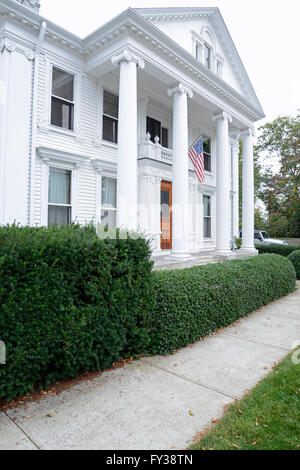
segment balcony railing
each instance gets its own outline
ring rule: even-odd
[[[162,147],[159,142],[159,137],[156,135],[154,144],[151,140],[151,136],[148,132],[144,141],[139,144],[139,148],[138,157],[140,159],[147,158],[168,164],[172,164],[173,158],[173,150],[166,148]]]

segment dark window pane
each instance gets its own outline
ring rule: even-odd
[[[211,154],[211,140],[208,138],[204,137],[203,140],[203,149],[205,153]]]
[[[204,170],[210,172],[211,172],[211,156],[206,154],[204,154]]]
[[[210,70],[211,66],[211,49],[206,45],[204,46],[205,54],[205,64]]]
[[[118,119],[118,113],[119,101],[118,96],[111,93],[105,90],[104,89],[103,102],[103,113],[110,116],[115,118]]]
[[[161,122],[149,117],[147,117],[147,133],[149,132],[151,136],[151,141],[154,142],[155,137],[158,136],[160,140],[160,144],[161,142]]]
[[[74,76],[55,67],[53,68],[52,87],[52,94],[58,97],[62,98],[66,100],[73,101],[74,99]]]
[[[70,130],[73,130],[74,124],[74,105],[70,103],[65,102],[57,98],[52,97],[51,116],[51,124],[56,126]]]
[[[58,226],[70,224],[71,220],[71,208],[69,207],[52,206],[48,206],[48,225],[60,225]]]
[[[110,142],[117,143],[118,141],[118,121],[112,118],[105,116],[103,116],[103,139]]]
[[[162,128],[162,141],[161,143],[164,148],[169,148],[168,135],[168,129],[164,128]]]

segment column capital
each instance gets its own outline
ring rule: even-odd
[[[230,133],[231,144],[234,149],[239,149],[239,146],[240,132],[237,130]]]
[[[248,136],[254,137],[255,136],[255,132],[254,129],[250,128],[249,128],[242,130],[240,133],[240,137],[242,138]]]
[[[189,98],[193,98],[193,91],[183,85],[184,84],[180,83],[176,86],[168,89],[168,94],[170,97],[174,95],[176,93],[185,93]]]
[[[221,119],[223,120],[227,119],[230,124],[232,121],[232,116],[228,113],[224,111],[221,111],[221,112],[214,114],[212,120],[213,118],[213,122],[214,122]]]
[[[127,49],[125,49],[122,53],[118,55],[114,55],[111,60],[113,67],[117,67],[121,64],[120,63],[124,61],[129,62],[134,62],[140,69],[144,69],[145,68],[145,64],[144,60],[135,55]]]

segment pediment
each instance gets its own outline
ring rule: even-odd
[[[198,8],[156,8],[134,9],[137,13],[175,41],[195,57],[197,53],[196,50],[196,45],[200,44],[200,51],[205,43],[212,49],[212,72],[217,73],[217,62],[221,62],[221,78],[236,91],[243,96],[257,109],[263,114],[263,110],[254,90],[241,59],[229,33],[222,16],[218,8],[211,8],[202,7]],[[201,55],[201,61],[205,60]]]

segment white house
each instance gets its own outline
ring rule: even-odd
[[[175,257],[213,249],[223,255],[231,254],[232,240],[239,234],[238,172],[239,139],[243,140],[243,250],[248,253],[254,252],[253,241],[254,219],[253,148],[252,142],[254,123],[265,116],[218,8],[168,8],[128,9],[83,40],[40,16],[38,0],[0,0],[0,224],[14,223],[43,226],[53,223],[67,223],[73,220],[82,224],[93,221],[109,225],[141,230],[153,237],[153,246],[155,254],[172,252]],[[204,139],[205,182],[200,185],[188,156],[188,149],[200,135]]]

